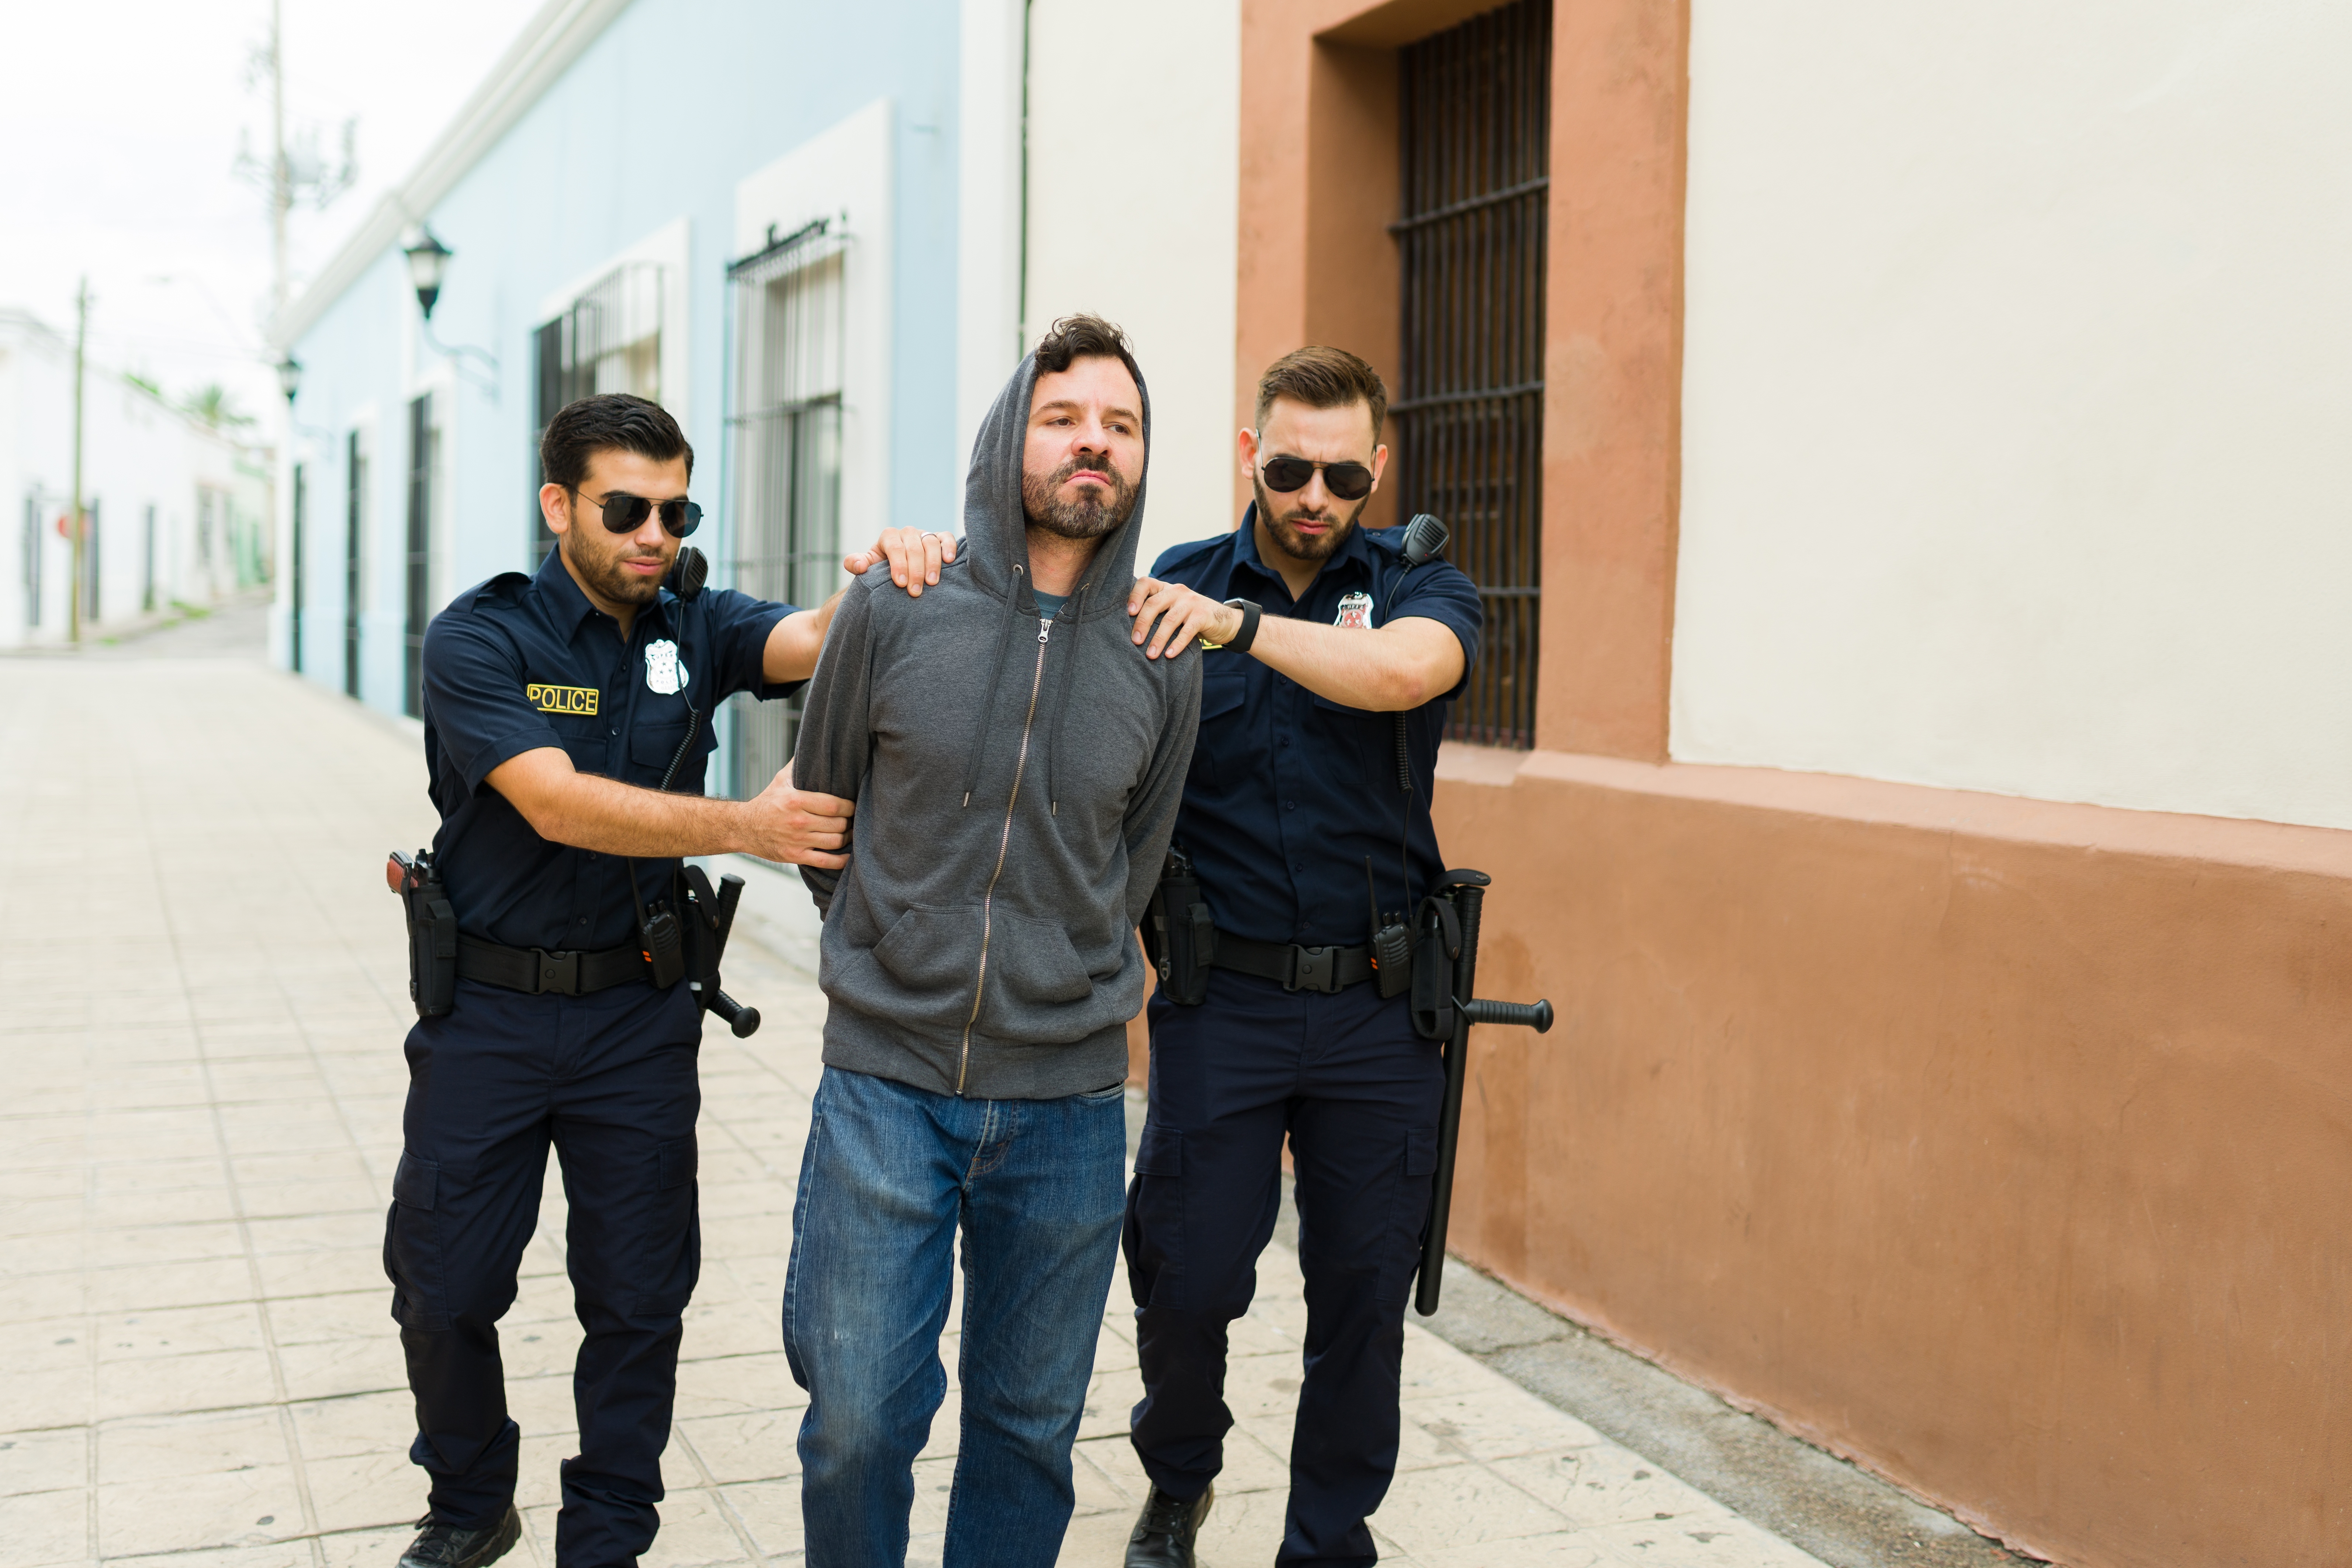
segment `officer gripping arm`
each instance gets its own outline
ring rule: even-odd
[[[508,1413],[495,1323],[511,1304],[551,1148],[561,1158],[572,1218],[567,1265],[586,1338],[579,1356],[576,1458],[567,1460],[558,1553],[565,1562],[635,1562],[653,1542],[683,1311],[696,1279],[696,1058],[705,1007],[722,1004],[715,964],[732,900],[677,858],[743,850],[776,860],[839,865],[852,804],[793,787],[787,769],[748,802],[702,798],[718,705],[733,693],[782,699],[814,670],[834,605],[805,611],[702,584],[681,543],[701,517],[688,493],[693,453],[672,416],[645,399],[607,394],[560,410],[542,438],[541,508],[558,545],[534,574],[507,573],[463,592],[432,621],[409,668],[420,689],[430,791],[442,820],[430,857],[394,858],[394,888],[411,900],[412,984],[420,1015],[404,1045],[411,1075],[383,1252],[419,1426],[410,1455],[428,1474],[430,1515],[401,1562],[410,1568],[482,1568],[515,1545],[520,1429]],[[929,561],[919,539],[898,552],[908,571]]]

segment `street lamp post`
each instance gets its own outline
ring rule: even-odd
[[[303,672],[304,565],[304,537],[307,526],[304,474],[294,451],[296,423],[293,411],[304,368],[289,349],[274,367],[279,386],[288,403],[289,431],[287,446],[290,525],[290,571],[289,585],[289,643],[290,669],[298,675]]]

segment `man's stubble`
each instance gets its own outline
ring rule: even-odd
[[[667,573],[649,578],[623,572],[622,560],[637,557],[635,546],[625,540],[617,550],[603,552],[581,532],[581,520],[575,512],[572,539],[566,540],[565,561],[574,574],[597,593],[614,602],[641,605],[655,603]]]
[[[1328,508],[1314,514],[1314,520],[1330,522],[1329,530],[1320,540],[1310,540],[1297,533],[1290,520],[1281,516],[1260,475],[1252,475],[1258,517],[1265,521],[1278,546],[1294,559],[1319,563],[1334,555],[1354,531],[1371,497],[1369,493],[1342,517]]]
[[[1069,458],[1051,474],[1040,477],[1024,471],[1023,484],[1024,512],[1029,522],[1061,538],[1082,542],[1097,541],[1122,527],[1131,516],[1137,496],[1124,473],[1106,456],[1100,458]],[[1058,491],[1081,468],[1107,473],[1116,488],[1108,500],[1092,489],[1075,500],[1063,500]]]

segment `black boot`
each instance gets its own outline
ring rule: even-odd
[[[429,1514],[419,1521],[422,1531],[399,1561],[398,1568],[483,1568],[507,1552],[519,1540],[520,1530],[520,1515],[511,1505],[501,1519],[492,1526],[469,1531],[437,1522]]]
[[[1213,1486],[1193,1500],[1174,1499],[1153,1485],[1131,1535],[1125,1556],[1125,1568],[1194,1568],[1194,1541],[1199,1526],[1209,1510],[1213,1495]]]

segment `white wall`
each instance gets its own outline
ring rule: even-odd
[[[1239,49],[1239,0],[1190,0],[1182,5],[1034,0],[1030,14],[1024,331],[1031,344],[1056,315],[1088,309],[1125,328],[1150,387],[1154,425],[1140,565],[1171,544],[1223,531],[1233,527]]]
[[[100,615],[83,628],[89,637],[106,637],[141,620],[147,595],[146,512],[154,508],[153,603],[156,612],[167,612],[173,601],[202,605],[238,587],[231,513],[243,524],[268,527],[271,501],[265,454],[243,452],[236,443],[192,421],[94,358],[84,376],[84,492],[98,515],[95,547]],[[0,310],[0,646],[63,643],[68,636],[72,547],[55,524],[69,512],[72,489],[72,357],[68,340],[21,312]],[[24,500],[37,493],[40,503],[40,614],[36,626],[26,598],[21,543]],[[216,494],[211,558],[199,549],[199,486]]]
[[[2065,7],[2004,0],[1941,8],[1861,0],[1696,0],[1693,12],[1683,494],[1674,675],[1672,754],[2144,807],[2352,826],[2352,7],[2298,0],[2084,0]]]

